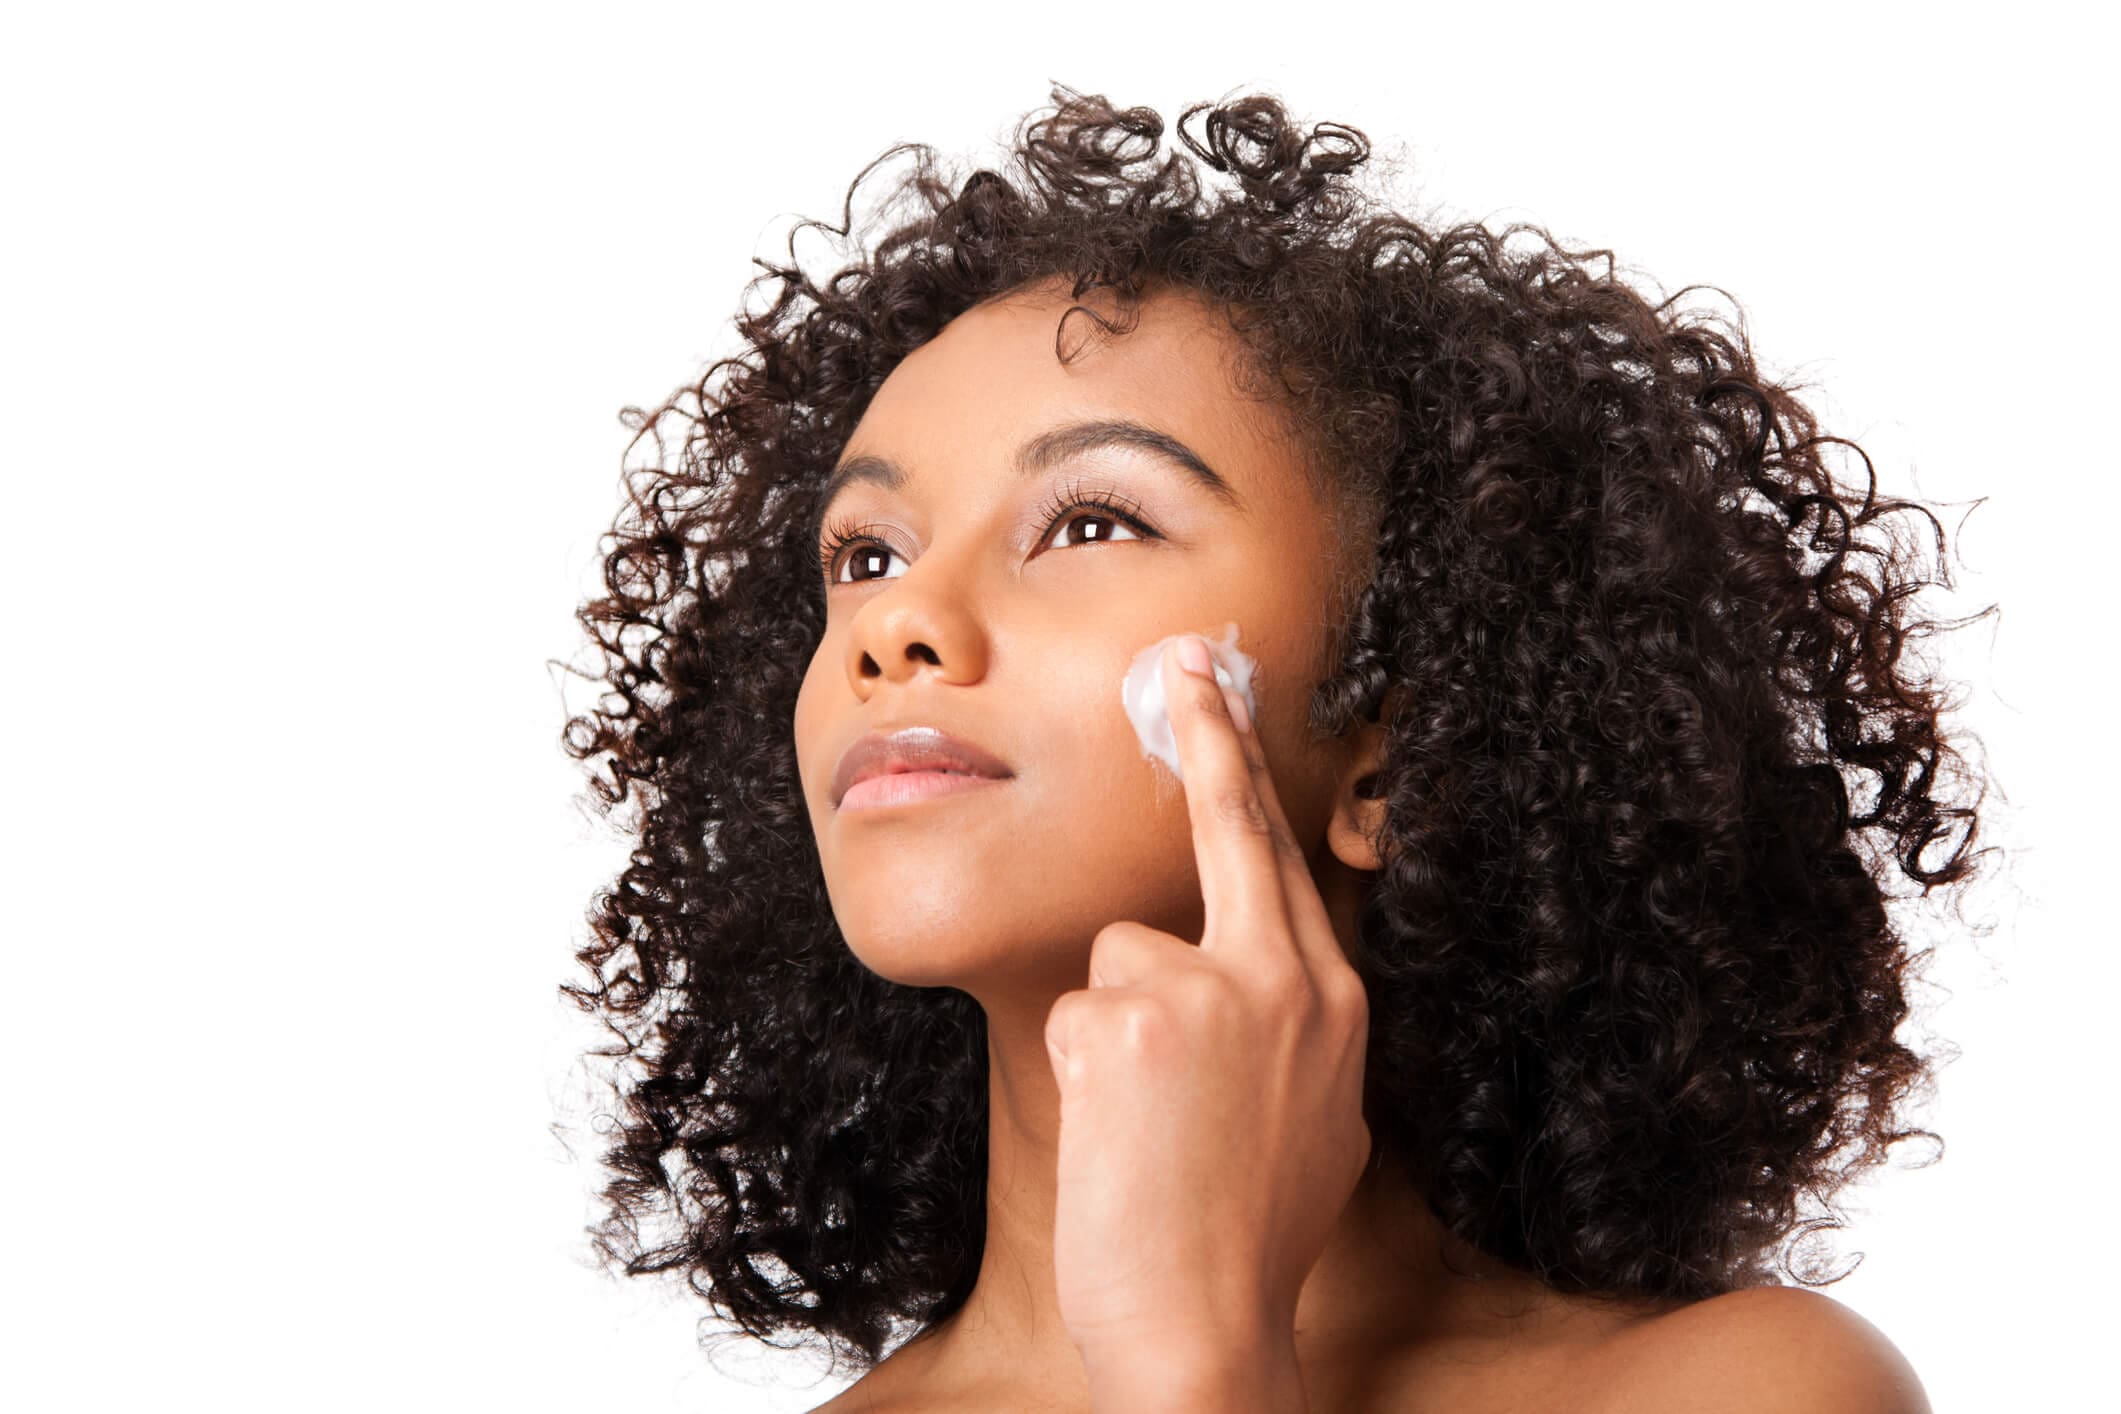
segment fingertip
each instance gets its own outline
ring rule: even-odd
[[[1212,657],[1206,641],[1198,635],[1188,634],[1179,638],[1176,648],[1181,668],[1197,676],[1206,677],[1212,674]]]

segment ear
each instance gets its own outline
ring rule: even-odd
[[[1408,695],[1405,685],[1390,688],[1377,720],[1361,724],[1344,739],[1345,756],[1335,792],[1333,810],[1327,828],[1327,843],[1335,857],[1351,869],[1373,873],[1382,867],[1377,845],[1385,824],[1386,807],[1378,786],[1384,751],[1394,720]]]

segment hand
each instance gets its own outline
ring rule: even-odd
[[[1044,1028],[1061,1098],[1054,1246],[1060,1315],[1087,1363],[1239,1349],[1251,1341],[1291,1341],[1298,1294],[1370,1158],[1371,1134],[1360,1113],[1368,1008],[1360,977],[1348,963],[1276,795],[1257,733],[1239,726],[1244,704],[1212,679],[1180,668],[1175,649],[1162,662],[1206,910],[1200,944],[1127,920],[1105,926],[1092,942],[1088,988],[1062,994]]]

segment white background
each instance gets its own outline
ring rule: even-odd
[[[2114,368],[2111,133],[2093,41],[2060,6],[2010,5],[1971,25],[1935,8],[1423,5],[1149,14],[1143,7],[509,7],[13,6],[0,32],[5,574],[13,796],[7,818],[8,1402],[19,1408],[124,1409],[199,1401],[219,1409],[806,1410],[838,1389],[772,1352],[723,1376],[693,1348],[696,1297],[595,1272],[579,1239],[596,1185],[591,1025],[559,1000],[591,895],[625,853],[577,800],[582,771],[559,751],[563,674],[618,492],[622,405],[654,403],[724,350],[753,254],[776,255],[797,215],[836,216],[852,174],[894,140],[919,139],[981,164],[1055,79],[1164,113],[1263,84],[1309,121],[1347,121],[1407,161],[1398,195],[1422,215],[1541,221],[1674,289],[1711,281],[1736,294],[1770,369],[1810,381],[1827,427],[1864,444],[1889,490],[1941,504],[1959,588],[1924,600],[1931,614],[2003,611],[1951,641],[1946,667],[1969,682],[1962,718],[1999,781],[1988,838],[2015,851],[1968,911],[1987,936],[1946,935],[1920,1030],[1960,1048],[1927,1119],[1949,1148],[1933,1168],[1888,1169],[1849,1196],[1835,1250],[1863,1264],[1828,1293],[1873,1320],[1911,1357],[1940,1411],[2083,1406],[2110,1368],[2109,1065],[2117,971],[2108,850]]]

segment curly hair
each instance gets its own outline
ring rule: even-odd
[[[1915,950],[1888,916],[1895,866],[1927,894],[1966,881],[1985,787],[1942,727],[1956,702],[1901,660],[1911,640],[1952,624],[1909,618],[1927,564],[1885,518],[1921,504],[1880,498],[1864,454],[1756,366],[1741,317],[1732,322],[1652,300],[1616,275],[1612,253],[1560,245],[1543,227],[1431,229],[1358,191],[1363,133],[1335,123],[1300,132],[1279,98],[1188,106],[1162,159],[1157,113],[1056,86],[1019,124],[1007,166],[953,181],[930,147],[902,142],[855,177],[838,224],[803,220],[790,232],[788,263],[760,261],[735,324],[746,344],[651,412],[629,406],[625,505],[601,543],[605,592],[577,612],[601,658],[598,707],[567,721],[565,750],[588,769],[602,813],[632,801],[630,862],[589,911],[594,937],[575,955],[594,980],[560,989],[615,1037],[622,1117],[605,1154],[604,1217],[589,1230],[603,1261],[632,1274],[675,1272],[751,1338],[785,1331],[868,1369],[895,1335],[932,1329],[968,1297],[984,1250],[988,1053],[983,1012],[966,992],[897,985],[864,968],[844,943],[831,910],[798,778],[792,713],[825,609],[808,534],[826,474],[882,381],[908,353],[979,303],[1039,280],[1095,291],[1118,315],[1076,313],[1122,336],[1150,287],[1181,287],[1221,308],[1284,394],[1318,474],[1375,515],[1375,559],[1334,623],[1337,671],[1314,687],[1312,729],[1334,735],[1387,712],[1382,863],[1360,917],[1357,968],[1369,990],[1365,1109],[1381,1159],[1402,1165],[1447,1231],[1561,1292],[1684,1302],[1776,1281],[1769,1251],[1802,1224],[1799,1199],[1822,1200],[1924,1129],[1900,1127],[1902,1105],[1933,1092],[1935,1062],[1897,1041]],[[889,228],[827,280],[803,273],[794,244],[806,228],[847,238],[857,189],[880,164],[913,153],[885,207]],[[1853,449],[1871,482],[1859,497],[1823,453]]]

